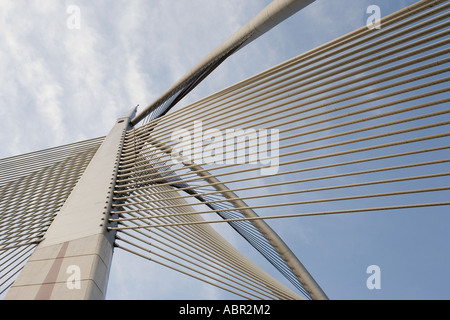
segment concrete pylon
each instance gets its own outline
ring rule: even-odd
[[[136,112],[135,108],[132,112],[118,119],[115,125],[103,142],[82,176],[45,234],[45,238],[38,246],[24,267],[5,297],[6,300],[66,300],[103,299],[106,293],[107,279],[112,258],[115,232],[107,231],[106,224],[112,203],[113,187],[116,177],[116,171],[125,133],[129,126],[129,122]]]

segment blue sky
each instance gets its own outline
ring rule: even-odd
[[[270,0],[223,1],[211,0],[149,0],[111,1],[1,0],[0,6],[0,114],[2,121],[0,128],[0,158],[106,135],[117,118],[136,105],[145,106],[155,99],[201,59],[266,6]],[[310,271],[331,299],[450,299],[450,265],[447,209],[430,212],[426,209],[416,210],[407,215],[357,215],[325,217],[306,217],[291,223],[282,220],[270,222]],[[344,0],[332,1],[318,0],[308,7],[231,57],[186,98],[180,106],[188,104],[364,25],[368,16],[366,10],[369,5],[379,5],[384,16],[416,2],[412,0]],[[107,299],[232,299],[236,297],[124,253],[117,250],[111,272]],[[380,265],[382,286],[380,290],[368,290],[366,268],[371,265]],[[66,23],[69,16],[66,10],[71,4],[80,7],[80,29],[68,29]],[[260,261],[256,254],[245,248],[251,256]]]

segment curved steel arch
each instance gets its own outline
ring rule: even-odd
[[[165,114],[179,101],[201,82],[205,78],[225,60],[232,54],[258,38],[271,29],[297,12],[315,1],[316,0],[273,0],[271,3],[226,41],[209,54],[181,78],[168,89],[157,99],[131,120],[131,124],[134,126],[149,116],[153,119]]]
[[[295,276],[295,280],[289,278],[289,274],[273,261],[265,251],[255,243],[251,241],[246,233],[238,226],[239,222],[227,222],[284,275],[289,280],[301,291],[312,299],[317,300],[328,300],[327,296],[308,271],[286,244],[272,228],[262,219],[253,220],[245,221],[251,224],[267,242],[270,246],[283,261],[284,265],[288,267],[291,274]],[[230,203],[246,218],[252,218],[259,217],[254,210],[248,207],[247,204],[225,185],[207,171],[200,166],[191,162],[187,167],[194,173],[200,177],[213,187],[217,191]],[[182,191],[195,196],[195,198],[202,202],[214,211],[217,209],[205,200],[201,193],[196,191],[195,188]],[[152,145],[168,155],[172,154],[172,148],[166,146],[160,142],[151,142]],[[227,216],[221,211],[216,213],[226,220]],[[173,182],[172,187],[180,188],[177,184]]]

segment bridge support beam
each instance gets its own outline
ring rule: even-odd
[[[16,280],[6,295],[5,299],[16,300],[30,300],[103,299],[106,293],[107,279],[112,258],[114,238],[114,232],[107,231],[106,225],[112,202],[112,189],[115,182],[119,156],[123,143],[123,139],[129,124],[130,119],[135,115],[136,109],[129,114],[118,119],[115,125],[103,142],[82,176],[47,231],[43,240],[27,262]]]

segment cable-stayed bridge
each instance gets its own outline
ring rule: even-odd
[[[381,19],[381,29],[372,29],[365,26],[180,109],[175,105],[232,54],[313,1],[274,1],[262,12],[203,60],[149,106],[140,111],[134,108],[117,120],[110,132],[103,137],[1,160],[0,289],[7,299],[96,299],[104,297],[113,251],[123,250],[247,299],[326,299],[327,295],[301,261],[301,254],[293,252],[270,226],[271,220],[343,214],[407,213],[418,208],[446,208],[449,204],[448,168],[449,102],[449,2],[424,0]],[[278,270],[291,283],[289,288],[250,261],[212,227],[220,223],[227,223]]]

